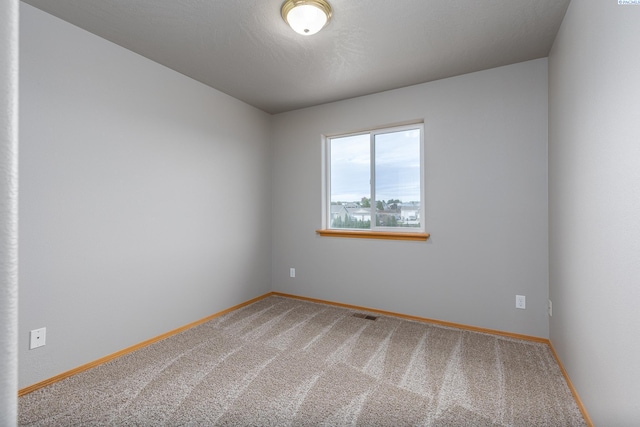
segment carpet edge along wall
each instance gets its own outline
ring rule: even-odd
[[[269,297],[273,296],[298,300],[378,314],[405,320],[421,322],[451,328],[532,342],[541,343],[548,346],[566,382],[587,425],[594,426],[581,400],[553,346],[549,339],[539,337],[524,335],[455,323],[420,317],[360,306],[278,292],[269,292],[198,320],[155,337],[113,353],[55,376],[31,385],[19,390],[18,396],[23,396],[50,385],[133,352],[224,315]]]

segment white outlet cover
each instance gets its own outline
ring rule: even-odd
[[[41,328],[30,331],[30,349],[34,349],[45,345],[46,341],[46,328]]]
[[[522,309],[526,309],[526,297],[522,295],[516,295],[516,308]]]

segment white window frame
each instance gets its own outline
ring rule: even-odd
[[[322,226],[325,231],[340,233],[340,232],[374,234],[378,233],[387,235],[396,233],[400,234],[425,233],[425,158],[424,125],[423,120],[396,125],[390,125],[383,127],[346,133],[324,135],[322,139],[322,188]],[[420,130],[420,205],[419,209],[420,217],[420,227],[392,227],[376,226],[376,220],[375,167],[375,135],[405,131],[407,130]],[[370,139],[370,167],[371,227],[367,229],[331,228],[331,139],[368,134]]]

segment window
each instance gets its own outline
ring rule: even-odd
[[[322,235],[340,235],[347,231],[350,237],[392,238],[396,235],[406,238],[411,234],[418,235],[421,241],[429,237],[424,232],[424,202],[423,197],[424,157],[423,124],[419,123],[325,138],[325,160],[324,229],[317,231]],[[353,234],[360,231],[360,235]]]

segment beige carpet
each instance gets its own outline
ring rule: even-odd
[[[584,420],[547,345],[448,328],[383,316],[374,321],[356,317],[351,310],[279,297],[269,297],[160,342],[22,397],[19,401],[19,425],[56,426],[120,425],[177,426],[187,425],[258,426],[584,426]]]

